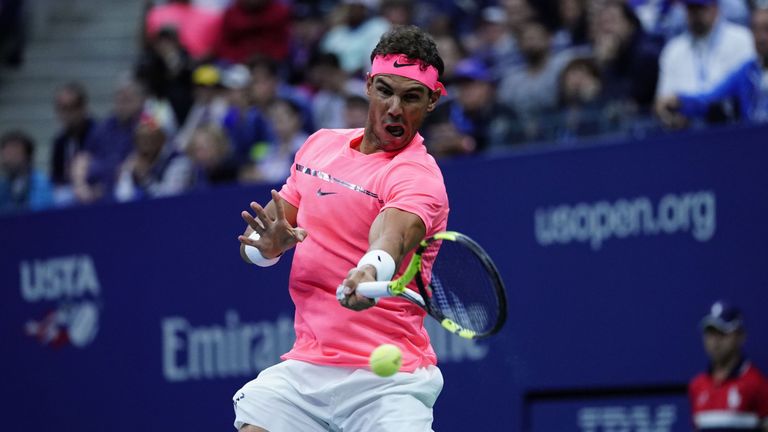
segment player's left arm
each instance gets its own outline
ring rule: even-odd
[[[383,250],[393,258],[395,263],[395,269],[399,268],[403,259],[410,250],[414,249],[425,236],[426,228],[421,218],[415,214],[395,208],[387,208],[376,217],[369,231],[369,250]],[[361,282],[377,281],[376,267],[369,265],[365,265],[360,268],[351,269],[342,284],[346,286],[345,291],[345,296],[341,303],[345,307],[355,310],[362,310],[372,307],[376,302],[355,292],[357,285]]]

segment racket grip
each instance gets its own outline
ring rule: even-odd
[[[359,283],[356,289],[356,292],[361,295],[366,297],[375,299],[381,297],[392,296],[392,295],[389,289],[389,285],[390,281],[377,281],[373,282],[365,282]]]

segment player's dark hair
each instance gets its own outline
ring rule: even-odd
[[[443,74],[444,68],[444,64],[433,38],[427,33],[418,27],[411,25],[405,25],[401,26],[396,26],[383,34],[377,45],[371,53],[371,62],[378,55],[402,54],[413,60],[420,60],[422,63],[421,68],[426,69],[427,65],[431,65],[437,69],[439,76]]]

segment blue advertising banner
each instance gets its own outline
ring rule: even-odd
[[[520,431],[599,431],[608,422],[630,422],[627,431],[642,430],[640,423],[656,425],[655,431],[684,431],[690,426],[683,387],[689,378],[707,365],[697,324],[713,300],[725,297],[743,308],[749,333],[747,352],[757,365],[768,369],[768,315],[762,311],[768,302],[768,226],[766,128],[738,128],[668,136],[654,140],[550,152],[479,157],[442,163],[451,203],[449,227],[475,238],[493,256],[507,285],[510,311],[507,325],[499,336],[474,343],[461,340],[428,323],[446,383],[435,409],[436,431],[491,430]],[[231,187],[174,198],[119,205],[103,205],[0,218],[0,333],[6,379],[0,390],[6,431],[48,425],[71,431],[112,431],[226,430],[233,425],[232,397],[240,387],[278,359],[292,344],[293,307],[286,289],[291,253],[274,267],[263,269],[244,264],[239,257],[237,237],[245,227],[239,215],[251,200],[267,200],[269,187]],[[658,394],[631,390],[661,387],[678,390]],[[589,390],[580,398],[572,389]]]

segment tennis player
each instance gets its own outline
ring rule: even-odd
[[[235,394],[235,427],[241,431],[431,431],[433,405],[444,384],[423,322],[424,311],[403,299],[383,298],[377,303],[354,292],[359,282],[392,279],[421,239],[445,229],[449,207],[441,171],[425,148],[417,129],[445,91],[438,79],[443,71],[443,62],[431,37],[415,26],[401,26],[384,33],[371,55],[372,66],[365,85],[370,104],[365,129],[320,130],[311,136],[297,153],[289,178],[279,192],[272,190],[271,202],[264,207],[254,202],[241,214],[248,226],[239,239],[244,260],[262,266],[273,265],[285,250],[295,247],[288,288],[295,305],[295,344],[279,364],[265,370]],[[382,343],[392,343],[403,349],[402,371],[389,378],[380,378],[368,369],[369,354]],[[343,283],[344,298],[337,301],[336,290]]]

